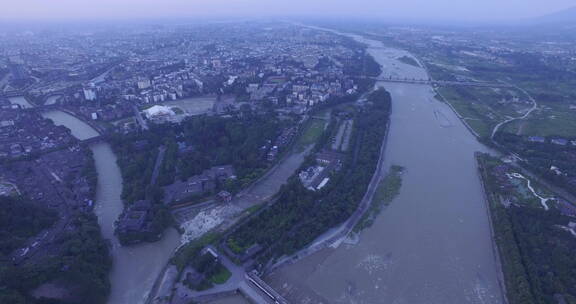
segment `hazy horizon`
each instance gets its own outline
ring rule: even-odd
[[[437,0],[432,3],[426,0],[383,1],[369,0],[346,1],[342,0],[321,0],[305,1],[301,0],[283,1],[249,0],[136,0],[20,0],[14,3],[8,3],[9,0],[1,0],[0,21],[12,21],[25,20],[50,21],[130,19],[212,17],[314,16],[319,17],[360,17],[431,21],[467,21],[471,22],[494,21],[510,21],[541,16],[576,6],[576,0],[557,0],[544,2],[540,0],[509,0],[505,2],[497,0],[473,1]]]

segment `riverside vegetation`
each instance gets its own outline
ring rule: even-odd
[[[26,264],[17,266],[12,264],[7,255],[14,248],[22,245],[24,240],[51,226],[56,221],[56,214],[50,210],[30,203],[23,199],[16,199],[0,196],[0,232],[2,243],[0,250],[0,303],[22,304],[27,303],[57,303],[44,299],[35,299],[30,296],[30,292],[42,284],[52,282],[57,285],[68,286],[72,288],[73,292],[67,300],[59,303],[104,303],[110,290],[110,285],[108,277],[112,264],[107,243],[101,235],[96,216],[90,213],[74,212],[74,220],[69,224],[75,228],[59,237],[58,242],[61,254],[49,256],[40,264]]]
[[[373,223],[375,219],[384,207],[388,206],[400,192],[402,184],[402,175],[404,171],[403,167],[396,165],[392,165],[384,178],[380,182],[373,198],[371,202],[370,207],[355,227],[353,231],[357,232],[370,227]]]
[[[565,229],[561,229],[559,225],[566,225],[573,219],[564,215],[556,208],[552,208],[548,211],[529,204],[515,204],[505,207],[500,201],[502,197],[507,195],[507,188],[502,186],[493,173],[495,168],[504,165],[499,160],[483,153],[477,157],[483,182],[485,187],[494,233],[494,238],[498,248],[502,266],[508,301],[512,304],[531,304],[576,303],[576,245],[573,235]]]
[[[35,262],[25,261],[15,265],[9,255],[16,249],[26,245],[26,241],[36,236],[43,231],[53,227],[58,220],[58,212],[42,204],[30,201],[26,196],[12,197],[0,195],[0,303],[23,304],[61,303],[66,304],[100,304],[105,302],[110,292],[110,282],[108,276],[112,266],[112,260],[109,251],[109,243],[102,236],[97,218],[91,210],[81,210],[73,207],[67,217],[70,219],[64,232],[56,235],[51,250]],[[86,161],[80,173],[88,182],[89,188],[89,196],[93,199],[95,195],[97,176],[94,160],[91,150],[83,149],[81,153],[86,153]],[[68,290],[63,300],[54,300],[32,297],[33,291],[43,284],[49,284]]]
[[[257,258],[262,265],[281,256],[292,254],[304,247],[329,229],[346,221],[357,208],[365,193],[380,156],[380,150],[388,125],[391,106],[391,98],[389,93],[383,89],[379,89],[369,94],[367,105],[356,109],[351,149],[347,153],[341,169],[331,177],[330,183],[319,191],[311,191],[305,188],[297,178],[293,177],[280,190],[276,201],[235,229],[225,240],[225,244],[236,253],[242,253],[251,246],[257,244],[265,248]],[[322,136],[317,144],[316,149],[322,148],[327,141],[327,136]],[[310,165],[309,161],[302,165],[303,169]],[[324,135],[329,134],[331,127],[329,126]]]
[[[261,149],[277,137],[281,129],[293,123],[289,121],[280,121],[272,115],[254,113],[248,109],[232,117],[202,116],[192,117],[179,124],[169,124],[154,126],[151,130],[128,138],[118,135],[112,138],[111,142],[118,157],[118,162],[124,180],[122,197],[127,207],[137,201],[147,199],[152,202],[152,228],[150,233],[126,236],[120,233],[119,238],[126,243],[141,241],[154,241],[171,222],[171,217],[164,201],[164,187],[173,183],[178,179],[185,180],[213,166],[230,165],[234,167],[237,178],[216,186],[217,191],[222,189],[235,193],[262,175],[272,163],[265,161],[266,152]],[[156,183],[152,184],[152,177],[161,145],[165,148],[164,157],[159,167]],[[190,199],[205,199],[204,196]]]

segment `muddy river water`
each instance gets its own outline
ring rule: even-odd
[[[355,244],[345,243],[336,248],[325,249],[296,263],[278,270],[266,279],[272,285],[295,303],[362,303],[427,304],[502,303],[502,293],[499,287],[497,267],[492,246],[488,217],[473,152],[486,150],[465,127],[447,105],[435,99],[431,86],[380,82],[376,86],[383,86],[392,94],[393,108],[384,169],[394,164],[406,167],[401,194],[378,217],[372,227],[362,232]],[[428,78],[424,69],[399,62],[397,58],[410,54],[397,50],[386,48],[379,42],[350,34],[356,40],[367,44],[369,53],[383,66],[383,77]]]
[[[397,304],[502,303],[486,210],[473,153],[484,149],[447,106],[435,99],[431,86],[379,82],[393,95],[393,108],[384,169],[394,164],[406,167],[401,193],[387,209],[377,218],[372,227],[362,232],[355,244],[343,244],[336,248],[325,249],[294,264],[280,269],[267,278],[272,285],[295,303],[321,303],[392,303]],[[179,242],[179,237],[175,231],[168,231],[160,242],[132,247],[120,247],[113,235],[113,224],[122,208],[120,197],[122,182],[116,158],[108,144],[99,143],[92,146],[99,176],[96,209],[104,236],[113,242],[114,269],[111,274],[112,292],[109,303],[141,303],[161,269]],[[407,54],[402,51],[385,48],[380,42],[357,36],[352,37],[369,45],[368,51],[383,67],[383,76],[427,78],[425,70],[401,62],[396,59]],[[46,115],[57,123],[69,126],[78,138],[83,139],[95,136],[96,132],[74,117],[61,112],[52,112]],[[232,298],[221,303],[233,303],[241,300]]]
[[[108,304],[136,304],[143,303],[154,282],[164,266],[168,261],[176,247],[180,244],[180,235],[173,229],[168,229],[160,241],[153,243],[148,243],[125,247],[121,246],[114,234],[114,223],[122,212],[123,204],[121,199],[122,185],[122,177],[116,161],[116,157],[108,143],[94,143],[90,147],[93,153],[98,177],[95,212],[98,217],[104,239],[109,239],[112,245],[111,251],[113,259],[113,268],[110,275],[112,289]],[[42,113],[44,117],[52,119],[58,125],[63,125],[69,128],[74,136],[82,140],[98,136],[98,132],[85,122],[67,113],[57,110]]]

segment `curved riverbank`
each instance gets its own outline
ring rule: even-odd
[[[388,140],[389,128],[389,124],[386,128],[386,132],[383,138],[380,150],[380,156],[378,160],[377,166],[366,192],[356,211],[351,215],[349,219],[339,226],[328,231],[319,237],[310,245],[289,257],[282,259],[270,267],[267,271],[271,273],[275,270],[288,265],[293,264],[329,246],[333,246],[337,247],[343,241],[350,236],[356,226],[363,216],[368,210],[373,199],[378,185],[384,174],[383,166],[385,158],[386,144]]]
[[[97,136],[101,134],[98,131],[79,118],[65,111],[57,110],[50,110],[41,113],[41,115],[45,118],[51,119],[56,125],[63,125],[71,130],[72,135],[76,138],[80,140],[86,140]]]
[[[376,218],[372,227],[363,231],[357,244],[340,246],[336,249],[326,249],[296,263],[278,270],[268,280],[273,287],[292,300],[317,299],[335,303],[484,303],[502,303],[502,293],[499,286],[497,268],[493,253],[490,229],[481,186],[477,174],[474,152],[487,150],[477,140],[449,107],[435,98],[432,88],[428,85],[380,83],[391,93],[394,107],[386,151],[385,169],[393,164],[408,168],[403,177],[403,189],[393,204]],[[368,46],[368,51],[383,68],[385,77],[427,78],[426,70],[396,61],[407,52],[384,47],[381,42],[354,35],[347,35]]]
[[[113,259],[113,268],[110,274],[110,278],[112,289],[108,304],[143,303],[156,278],[180,242],[180,235],[173,229],[168,229],[160,241],[153,243],[140,244],[135,246],[125,247],[120,245],[114,234],[114,224],[123,209],[123,203],[121,199],[122,185],[122,179],[120,170],[116,162],[116,157],[108,143],[97,143],[90,146],[94,156],[98,179],[95,210],[104,238],[110,240]],[[64,112],[55,110],[43,113],[44,117],[52,119],[56,124],[68,127],[76,138],[83,140],[98,136],[98,132],[83,121],[76,117]]]

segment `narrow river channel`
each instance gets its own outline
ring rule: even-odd
[[[498,281],[498,270],[493,250],[487,213],[474,156],[474,151],[486,151],[476,140],[447,105],[435,99],[431,86],[380,82],[377,86],[383,86],[392,94],[393,108],[384,169],[394,164],[406,167],[401,193],[377,219],[372,227],[362,232],[356,244],[344,244],[335,249],[326,249],[272,274],[266,279],[279,291],[295,302],[323,303],[370,303],[419,304],[474,303],[483,304],[504,302]],[[383,76],[427,78],[426,70],[400,62],[396,59],[409,54],[402,51],[385,48],[380,42],[349,34],[353,38],[368,45],[368,51],[383,67]]]
[[[167,230],[160,242],[150,243],[127,247],[121,247],[114,235],[114,223],[123,209],[121,197],[122,187],[122,179],[119,167],[116,162],[116,157],[108,143],[97,143],[90,146],[93,153],[98,174],[98,184],[96,196],[96,205],[95,212],[98,217],[104,238],[110,240],[112,245],[113,267],[110,277],[112,288],[108,304],[134,304],[143,303],[155,280],[175,249],[179,245],[180,237],[174,229]],[[56,125],[63,125],[69,128],[74,136],[82,140],[97,136],[98,132],[87,124],[75,117],[62,111],[49,111],[42,113],[44,117],[52,119]]]

